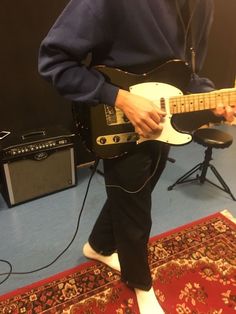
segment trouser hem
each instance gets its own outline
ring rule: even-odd
[[[104,250],[100,249],[93,244],[90,238],[88,241],[89,244],[95,252],[104,256],[109,256],[113,254],[113,253],[117,251],[115,250]]]
[[[152,282],[149,282],[151,283],[147,285],[145,284],[146,285],[135,283],[130,281],[124,280],[126,279],[121,278],[121,281],[126,284],[129,288],[144,290],[144,291],[148,291],[150,290],[152,286]]]

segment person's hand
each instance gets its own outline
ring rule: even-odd
[[[236,114],[236,104],[232,104],[232,106],[227,105],[227,106],[222,105],[224,104],[218,104],[215,110],[213,111],[216,116],[223,116],[227,122],[231,123],[235,120]]]
[[[115,102],[115,106],[124,112],[125,116],[127,117],[134,127],[136,133],[145,138],[148,138],[158,132],[162,130],[162,126],[161,123],[166,113],[153,104],[153,102],[145,98],[130,93],[130,92],[120,89]]]

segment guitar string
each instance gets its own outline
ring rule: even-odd
[[[210,95],[207,95],[203,93],[199,94],[186,95],[182,96],[171,97],[170,100],[170,108],[172,112],[172,109],[174,113],[176,113],[176,109],[180,110],[181,113],[182,111],[182,106],[186,107],[191,106],[187,103],[186,105],[186,99],[191,100],[193,106],[200,107],[198,106],[200,105],[195,103],[196,99],[199,104],[199,99],[204,105],[203,111],[205,109],[215,109],[217,105],[212,104],[207,104],[207,107],[204,99],[208,99],[210,103],[213,102],[211,101],[217,102],[219,97],[228,97],[228,103],[234,102],[236,98],[235,97],[235,93],[234,91],[230,92],[224,92],[220,93],[217,91],[215,91],[210,93]]]

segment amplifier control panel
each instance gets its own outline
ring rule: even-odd
[[[71,138],[69,137],[61,137],[57,138],[53,138],[42,141],[32,142],[27,143],[18,145],[16,146],[11,146],[2,150],[3,157],[3,159],[8,158],[22,156],[30,154],[48,150],[51,149],[55,149],[66,146],[72,143],[73,142]]]

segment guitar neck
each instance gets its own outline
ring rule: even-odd
[[[236,88],[231,88],[227,89],[223,89],[206,93],[202,93],[170,97],[169,101],[170,111],[173,114],[184,113],[204,110],[215,109],[219,103],[220,104],[234,106],[236,102]]]

